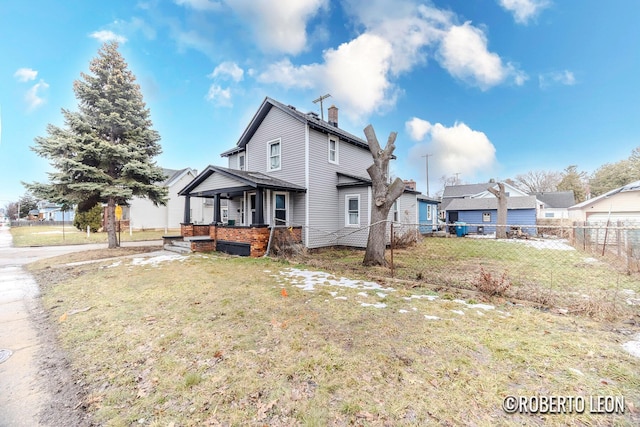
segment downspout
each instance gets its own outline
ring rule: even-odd
[[[309,161],[310,155],[309,150],[310,146],[309,135],[309,126],[307,122],[305,125],[305,186],[306,190],[305,195],[305,227],[304,231],[305,241],[305,246],[309,247],[310,242],[309,241],[310,209],[309,205],[310,199],[309,195],[310,193],[309,184],[310,186],[309,171]]]

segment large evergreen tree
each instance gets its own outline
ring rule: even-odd
[[[48,124],[46,137],[38,137],[32,150],[42,157],[47,158],[56,171],[49,174],[50,182],[25,184],[37,196],[51,200],[66,201],[77,203],[80,211],[87,211],[100,202],[106,204],[106,226],[109,248],[117,247],[115,215],[115,204],[123,204],[134,196],[147,197],[156,204],[166,204],[166,188],[153,184],[164,180],[163,172],[152,159],[161,152],[159,133],[152,129],[149,110],[145,105],[139,85],[119,52],[117,43],[106,43],[100,49],[97,57],[90,62],[90,74],[81,73],[81,79],[74,81],[73,89],[78,102],[78,112],[62,109],[65,124],[63,128]]]

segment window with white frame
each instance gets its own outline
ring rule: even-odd
[[[268,164],[267,168],[269,171],[280,170],[281,168],[281,142],[279,138],[278,140],[270,141],[268,144]]]
[[[245,154],[239,154],[238,159],[238,169],[243,171],[244,169],[245,171]]]
[[[339,163],[338,158],[338,150],[339,144],[338,140],[334,137],[329,137],[328,140],[328,161],[331,163],[337,164]]]
[[[485,222],[491,222],[491,213],[489,212],[483,212],[482,217],[482,221]]]
[[[398,222],[399,220],[399,212],[398,201],[396,200],[393,205],[393,220],[394,222]]]
[[[360,226],[360,214],[359,210],[360,200],[360,195],[345,195],[345,202],[346,211],[345,226]]]
[[[274,193],[274,221],[275,225],[286,225],[287,221],[287,193]]]

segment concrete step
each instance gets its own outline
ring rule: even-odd
[[[190,237],[184,237],[184,241],[192,241],[205,240],[209,240],[212,238],[209,236],[194,236]]]
[[[191,243],[188,241],[181,241],[177,240],[171,242],[171,245],[184,248],[190,249],[191,247]]]
[[[190,253],[192,252],[190,248],[190,247],[179,246],[168,244],[167,244],[163,246],[165,250],[182,254]]]

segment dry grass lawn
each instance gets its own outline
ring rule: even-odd
[[[58,323],[61,344],[69,352],[74,367],[88,393],[82,401],[100,425],[201,426],[460,425],[638,425],[640,421],[640,361],[621,347],[638,331],[637,327],[578,316],[555,314],[497,299],[489,301],[459,300],[454,292],[438,292],[394,282],[380,284],[381,289],[361,281],[349,282],[353,288],[334,284],[342,275],[315,275],[313,290],[301,289],[310,285],[306,266],[265,259],[247,259],[210,254],[166,259],[155,264],[126,259],[70,267],[60,266],[61,260],[50,260],[33,266],[32,271],[43,286],[43,302],[53,321]],[[501,404],[507,395],[624,396],[626,407],[625,414],[568,414],[505,414]],[[354,267],[347,276],[356,279],[365,277]],[[349,270],[342,257],[335,271]]]
[[[92,233],[87,237],[86,231],[80,231],[73,227],[69,226],[50,226],[42,225],[44,226],[34,226],[12,227],[10,230],[13,237],[13,243],[16,247],[39,246],[64,245],[94,243],[107,243],[107,232]],[[164,230],[155,230],[135,231],[130,235],[128,230],[123,229],[120,236],[122,242],[150,240],[160,239],[165,234]],[[176,234],[172,233],[170,230],[169,234]]]

